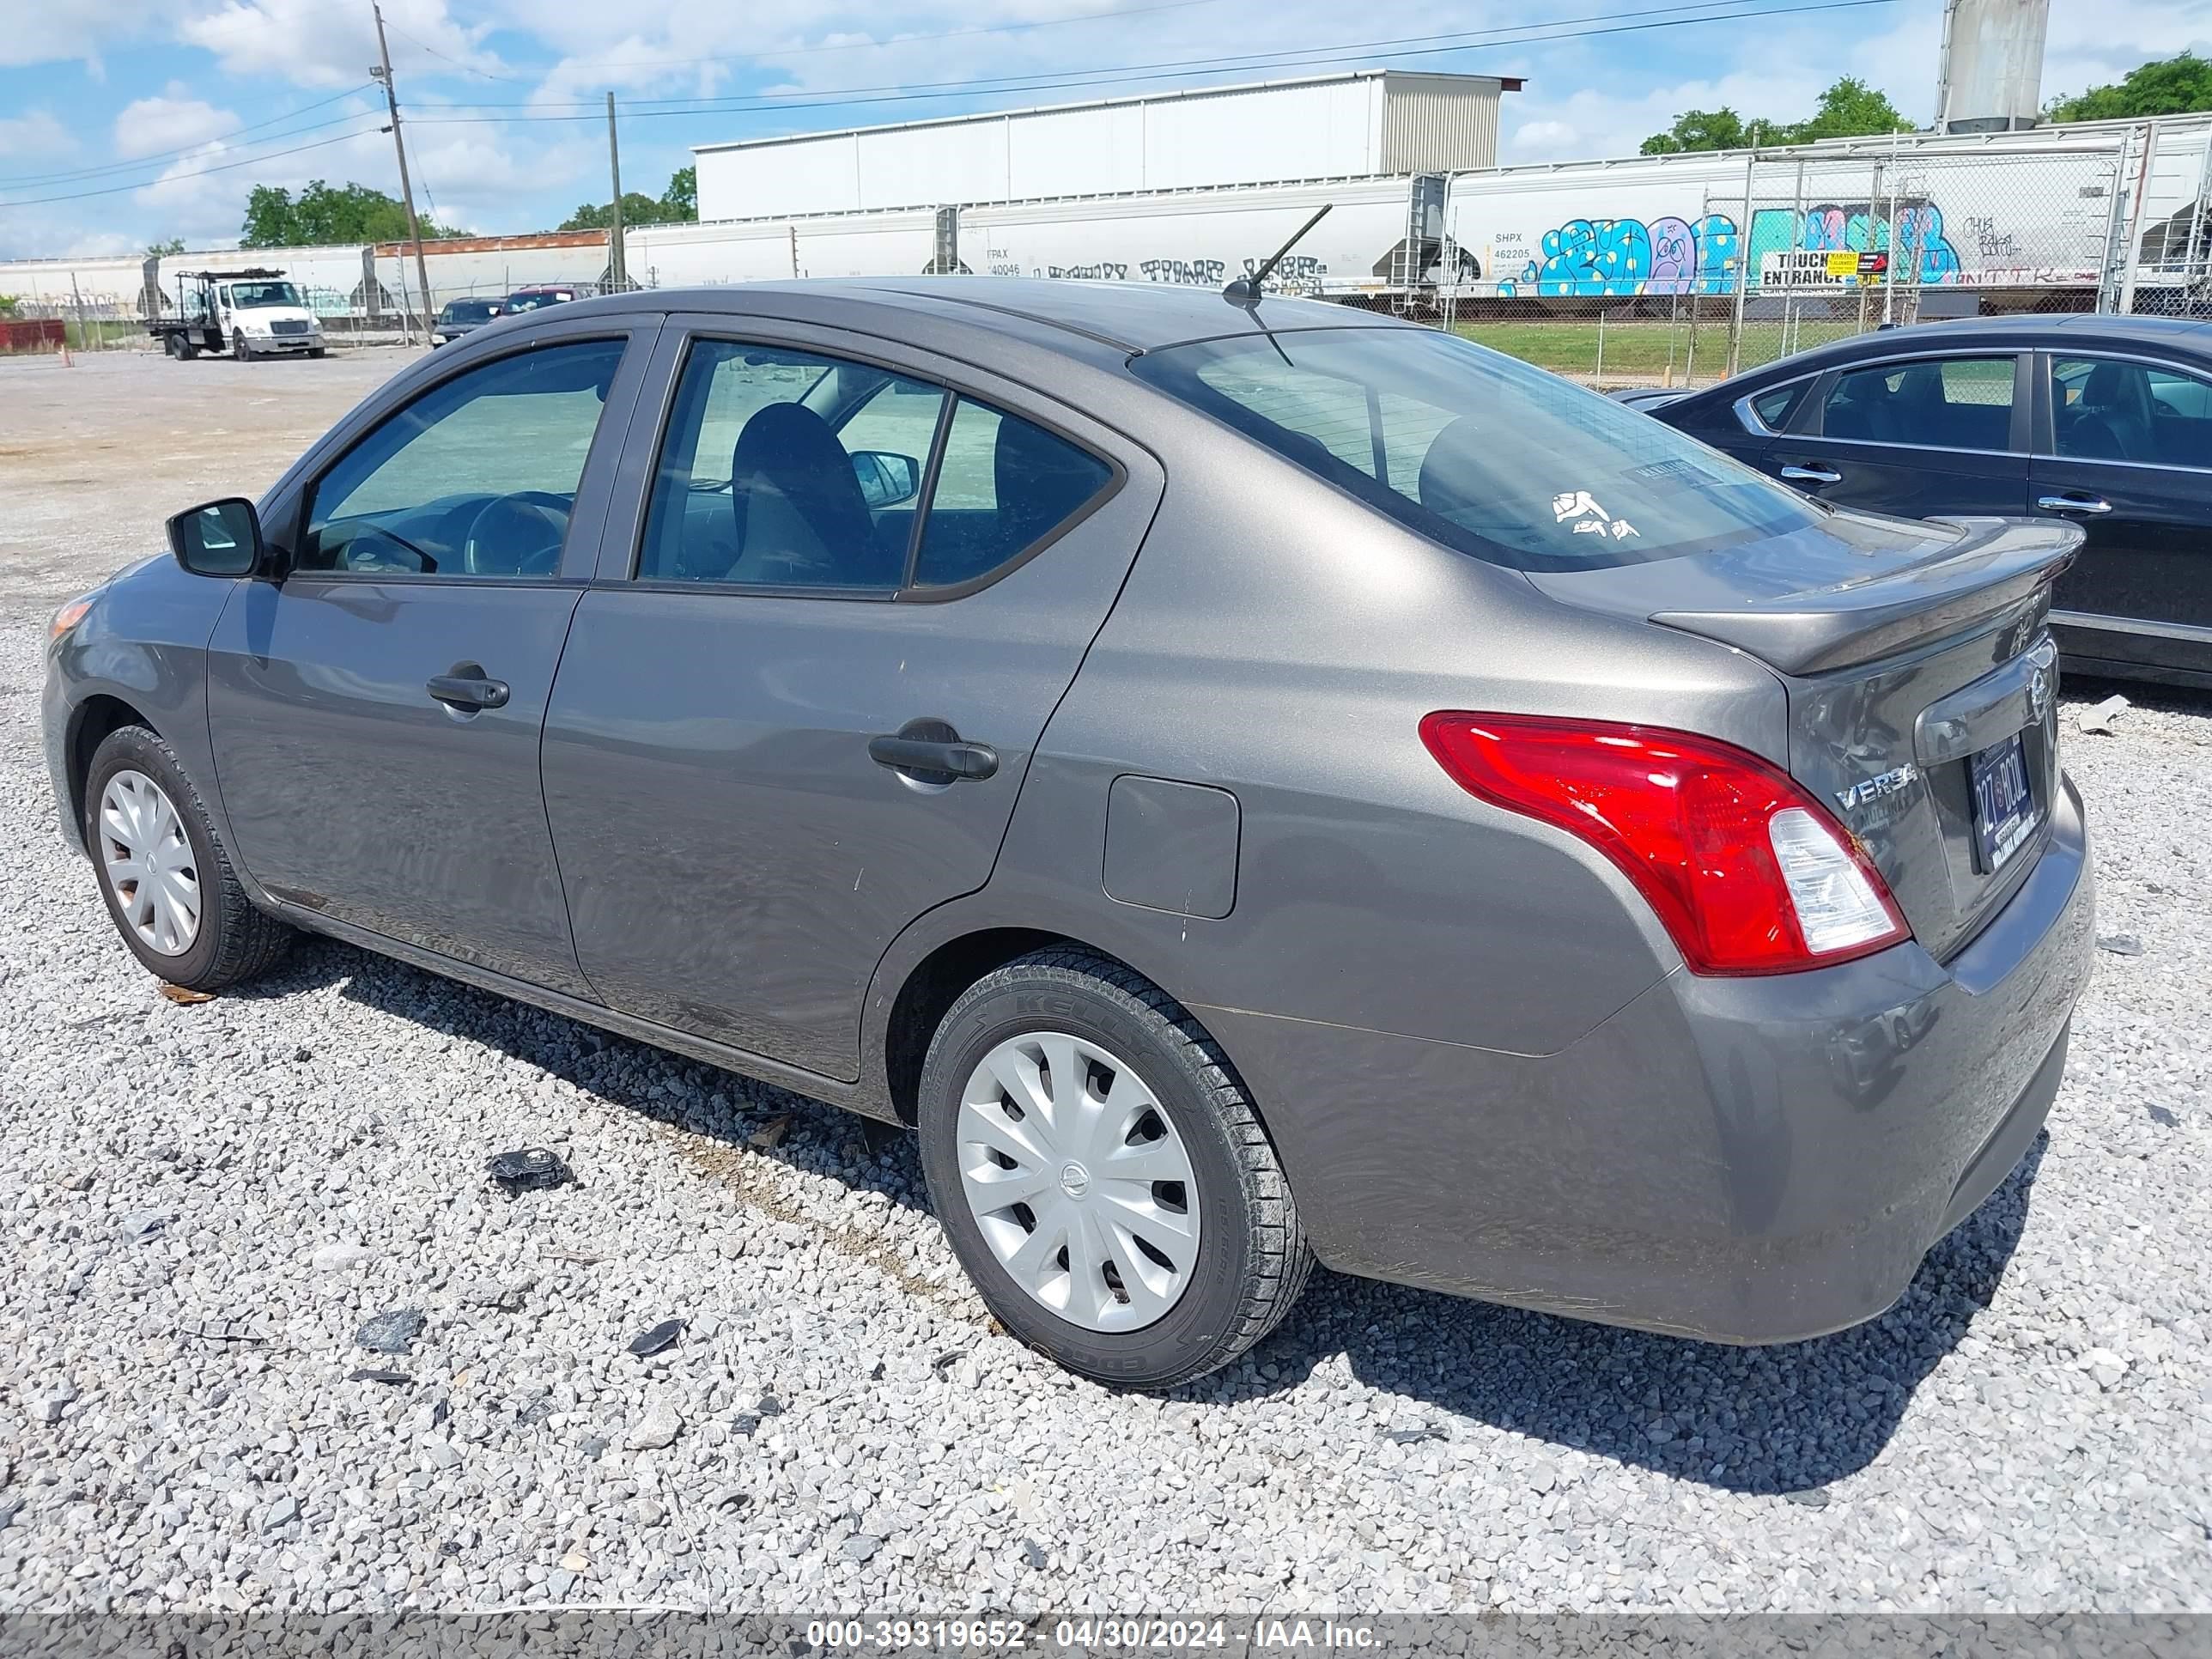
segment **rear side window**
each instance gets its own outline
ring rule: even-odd
[[[1246,336],[1152,350],[1133,361],[1133,372],[1421,533],[1465,553],[1517,569],[1570,570],[1659,559],[1788,532],[1819,521],[1820,508],[1660,422],[1537,369],[1438,331],[1358,328]]]
[[[1799,380],[1772,389],[1751,398],[1750,406],[1758,418],[1771,433],[1783,431],[1810,384],[1809,380]]]
[[[2002,451],[2010,448],[2015,361],[2010,356],[1944,359],[1882,365],[1843,374],[1830,391],[1823,411],[1822,434],[1831,438],[1910,445],[1919,447]]]
[[[653,491],[638,574],[647,580],[736,583],[762,586],[889,592],[902,584],[926,457],[938,426],[945,393],[939,387],[856,362],[777,348],[704,340],[693,345],[680,380]]]
[[[962,397],[949,428],[913,577],[916,587],[955,586],[982,577],[1060,529],[1098,495],[1112,480],[1112,469],[1098,458],[1031,422]]]

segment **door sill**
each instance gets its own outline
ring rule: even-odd
[[[856,1113],[894,1124],[900,1121],[888,1100],[862,1084],[839,1080],[423,949],[280,899],[270,907],[278,918],[307,933],[322,934],[459,981]]]

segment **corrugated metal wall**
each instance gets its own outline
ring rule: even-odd
[[[1382,150],[1376,172],[1407,173],[1487,168],[1497,166],[1501,89],[1498,82],[1468,77],[1391,73],[1386,77]]]
[[[1045,197],[1204,187],[1492,165],[1496,154],[1499,82],[1492,78],[1362,71],[1310,79],[1195,91],[698,149],[700,216],[707,220],[1024,200]]]

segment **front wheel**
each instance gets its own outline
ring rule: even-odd
[[[319,345],[310,348],[306,356],[313,359],[324,359],[327,354],[326,348]]]
[[[236,362],[247,362],[252,355],[243,333],[234,333],[232,343],[232,355]]]
[[[921,1160],[934,1206],[955,1252],[994,1315],[1017,1336],[1075,1372],[1110,1384],[1156,1389],[1182,1384],[1227,1364],[1267,1334],[1297,1301],[1312,1262],[1288,1182],[1249,1097],[1212,1038],[1170,998],[1132,971],[1080,949],[1036,951],[986,976],[961,996],[940,1023],[926,1060],[919,1104]]]
[[[294,931],[255,908],[239,882],[198,793],[167,744],[148,728],[127,726],[111,733],[95,750],[85,784],[85,835],[103,896],[125,944],[149,970],[170,984],[212,992],[259,975],[283,955]]]

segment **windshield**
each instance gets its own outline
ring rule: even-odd
[[[572,299],[573,295],[568,290],[516,293],[506,301],[506,310],[510,313],[521,312],[538,308]]]
[[[1352,328],[1258,335],[1167,348],[1133,359],[1132,371],[1157,387],[1206,412],[1420,533],[1488,562],[1528,570],[1573,570],[1660,559],[1787,533],[1818,521],[1819,510],[1793,493],[1651,418],[1551,374],[1438,331]]]
[[[484,300],[459,300],[447,302],[441,313],[441,320],[451,322],[486,322],[499,314],[500,307],[498,302]]]
[[[298,289],[289,283],[275,282],[238,283],[231,287],[231,304],[236,309],[246,309],[279,307],[304,307],[304,301]]]

